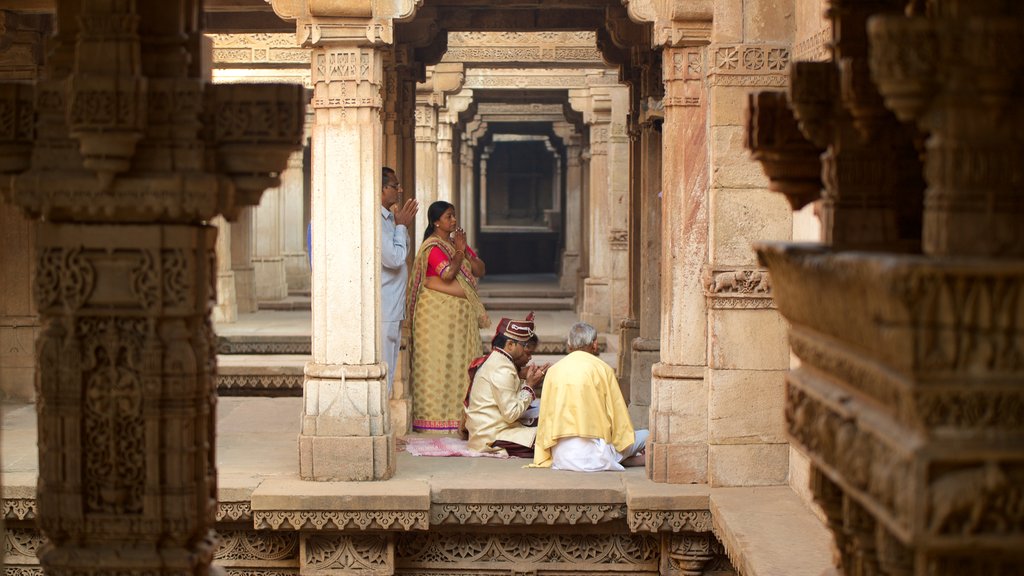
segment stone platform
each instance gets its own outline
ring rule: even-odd
[[[651,483],[640,468],[593,474],[523,468],[526,461],[515,459],[416,457],[400,451],[395,478],[384,482],[324,483],[299,481],[297,440],[301,410],[301,398],[220,398],[218,405],[217,459],[219,486],[217,528],[221,543],[216,562],[231,573],[287,574],[310,573],[397,574],[628,574],[689,574],[670,567],[698,561],[704,574],[783,575],[819,575],[830,567],[829,537],[825,529],[789,488],[711,489],[705,485],[672,485]],[[42,542],[34,526],[37,463],[34,406],[26,404],[3,404],[2,464],[3,509],[8,531],[7,570],[38,571],[34,552]]]

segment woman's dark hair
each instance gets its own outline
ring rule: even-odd
[[[426,240],[435,232],[435,222],[439,220],[446,211],[450,208],[454,209],[454,207],[451,203],[444,201],[434,201],[429,207],[427,211],[427,226],[422,240]]]

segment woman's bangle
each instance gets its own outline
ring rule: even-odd
[[[461,254],[464,256],[467,254],[465,252],[461,250],[457,250],[455,253],[456,255]]]

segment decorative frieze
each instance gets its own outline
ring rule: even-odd
[[[829,22],[823,24],[822,28],[805,38],[796,42],[793,49],[793,61],[824,61],[829,59],[832,54],[832,49],[830,44],[832,39],[832,24]]]
[[[657,573],[660,551],[660,540],[652,535],[512,533],[484,534],[416,533],[395,535],[396,570],[403,574],[420,570],[440,570],[452,574],[488,574],[495,570],[507,574],[513,569],[518,573],[546,573],[551,570],[570,570],[578,574],[601,570],[619,573]]]
[[[4,520],[34,520],[36,517],[36,502],[34,498],[6,498],[2,499],[3,515]]]
[[[631,532],[707,532],[712,530],[712,519],[711,512],[707,510],[636,510],[630,509],[628,515],[628,524]]]
[[[251,506],[249,501],[243,501],[229,502],[219,501],[216,516],[216,522],[251,522],[252,518],[252,513]]]
[[[249,395],[272,396],[301,396],[303,387],[303,375],[301,371],[295,374],[229,374],[219,373],[215,379],[219,395]]]
[[[529,74],[516,74],[517,70],[501,70],[502,74],[467,74],[463,88],[472,89],[501,88],[519,89],[530,88],[584,88],[588,86],[587,77],[582,74],[568,74],[563,71],[551,71],[551,75]]]
[[[762,269],[712,269],[706,274],[705,287],[705,293],[712,309],[767,309],[775,307],[772,298],[770,278],[766,270]]]
[[[224,565],[261,562],[290,566],[298,566],[299,542],[299,534],[294,532],[279,532],[244,530],[233,530],[221,528],[217,532],[218,547],[214,556],[215,562]]]
[[[616,504],[435,504],[431,506],[430,519],[431,525],[455,524],[460,525],[560,525],[599,524],[621,519],[626,516],[625,506]]]
[[[393,574],[395,567],[395,546],[390,535],[384,534],[379,535],[303,534],[301,540],[300,558],[302,573],[328,573],[349,574],[353,573],[382,574]]]
[[[426,530],[430,523],[428,511],[390,510],[346,511],[297,510],[295,511],[253,511],[253,522],[256,529],[292,530]]]
[[[228,337],[220,336],[217,341],[217,354],[274,354],[307,355],[311,354],[311,339],[306,336],[274,336],[270,337],[250,336],[234,336]]]
[[[309,49],[296,45],[295,33],[260,33],[240,34],[213,34],[207,35],[213,43],[213,64],[214,68],[230,66],[260,64],[287,65],[299,65],[307,69],[311,61]]]
[[[765,44],[716,44],[708,49],[709,62],[708,77],[710,86],[737,86],[784,87],[787,82],[786,74],[791,59],[789,46]]]

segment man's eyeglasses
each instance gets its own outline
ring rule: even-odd
[[[402,184],[400,183],[389,183],[384,186],[385,188],[389,188],[398,189],[402,188]]]

